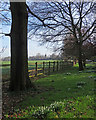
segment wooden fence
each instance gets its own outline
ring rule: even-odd
[[[29,69],[30,67],[30,65],[33,66],[31,65],[35,66],[31,68],[33,69],[28,70],[29,74],[29,77],[35,77],[41,75],[47,75],[45,74],[49,75],[53,72],[55,72],[61,70],[66,69],[66,67],[71,66],[74,64],[71,62],[57,61],[52,62],[48,61],[50,62],[46,62],[38,63],[39,62],[33,63],[35,64],[29,64]]]
[[[41,75],[49,75],[53,72],[59,71],[65,69],[69,66],[73,66],[73,62],[65,61],[67,62],[63,61],[52,61],[54,62],[48,61],[50,62],[41,62],[29,63],[28,66],[29,77],[32,78],[30,77],[35,77]],[[5,68],[1,70],[6,71],[10,71],[10,64],[3,64],[1,65],[0,66],[3,68]],[[9,74],[9,72],[7,73],[8,72],[4,72],[4,76],[5,74]]]

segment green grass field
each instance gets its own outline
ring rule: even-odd
[[[53,62],[54,61],[58,61],[56,60],[34,60],[32,61],[28,61],[29,65],[30,63],[34,63],[39,62],[39,63],[43,61],[45,62],[49,62],[49,61]],[[10,61],[2,61],[2,64],[10,64]]]
[[[6,114],[6,118],[21,118],[36,119],[34,118],[40,119],[45,118],[43,119],[56,118],[95,118],[95,114],[96,106],[95,102],[96,98],[94,92],[96,92],[95,85],[96,87],[96,74],[92,68],[95,66],[92,64],[86,66],[88,68],[83,71],[84,72],[78,71],[78,65],[77,65],[74,67],[69,67],[65,70],[61,72],[55,73],[47,77],[39,79],[35,81],[34,82],[38,89],[35,96],[28,96],[23,100],[25,101],[21,102],[17,107],[16,105],[15,112],[11,115]]]

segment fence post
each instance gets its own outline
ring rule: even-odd
[[[57,62],[57,72],[58,70],[58,60]]]
[[[63,69],[63,60],[61,65],[62,71]]]
[[[63,70],[65,67],[65,63],[64,65],[65,62],[63,60]]]
[[[61,69],[61,60],[60,62],[60,71]]]
[[[55,60],[53,63],[53,73],[55,70]]]
[[[35,76],[37,76],[37,62],[34,64],[36,65],[35,72]]]
[[[72,60],[72,66],[74,66],[74,62]]]
[[[50,60],[49,63],[48,73],[50,76]]]
[[[58,62],[58,70],[60,70],[60,62]]]
[[[44,75],[45,66],[45,62],[43,62],[43,73]]]

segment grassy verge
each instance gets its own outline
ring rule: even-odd
[[[96,96],[95,96],[94,92],[96,92],[95,86],[96,84],[96,74],[92,68],[94,66],[90,67],[89,64],[87,67],[91,69],[87,69],[82,72],[80,71],[78,71],[78,67],[71,67],[61,72],[53,74],[47,77],[39,79],[34,82],[37,87],[40,88],[44,89],[42,93],[39,88],[39,93],[33,96],[27,96],[27,98],[17,106],[14,113],[10,115],[11,114],[7,114],[6,117],[7,118],[28,118],[33,119],[38,118],[36,119],[47,118],[45,119],[50,118],[94,118],[95,116],[94,109],[95,111],[96,106],[94,101]]]

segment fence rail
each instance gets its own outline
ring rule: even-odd
[[[29,63],[28,66],[29,71],[28,69],[30,79],[31,77],[35,77],[41,75],[47,75],[45,74],[49,75],[53,72],[54,72],[65,69],[69,66],[72,66],[73,64],[73,62],[66,61],[68,62],[62,61],[52,61],[54,62],[48,61],[50,62],[41,62]],[[4,68],[8,66],[10,66],[10,64],[3,64],[1,65],[0,66],[0,67]]]
[[[0,67],[2,67],[7,66],[5,67],[12,65],[10,64],[3,64],[1,65],[0,63]]]
[[[53,72],[61,70],[66,69],[66,68],[69,64],[71,66],[74,64],[71,62],[57,61],[52,62],[48,61],[50,62],[44,62],[40,63],[36,62],[35,65],[35,67],[27,72],[29,72],[29,77],[39,76],[40,75],[45,74],[49,75]],[[29,66],[30,66],[30,65],[29,64]]]

